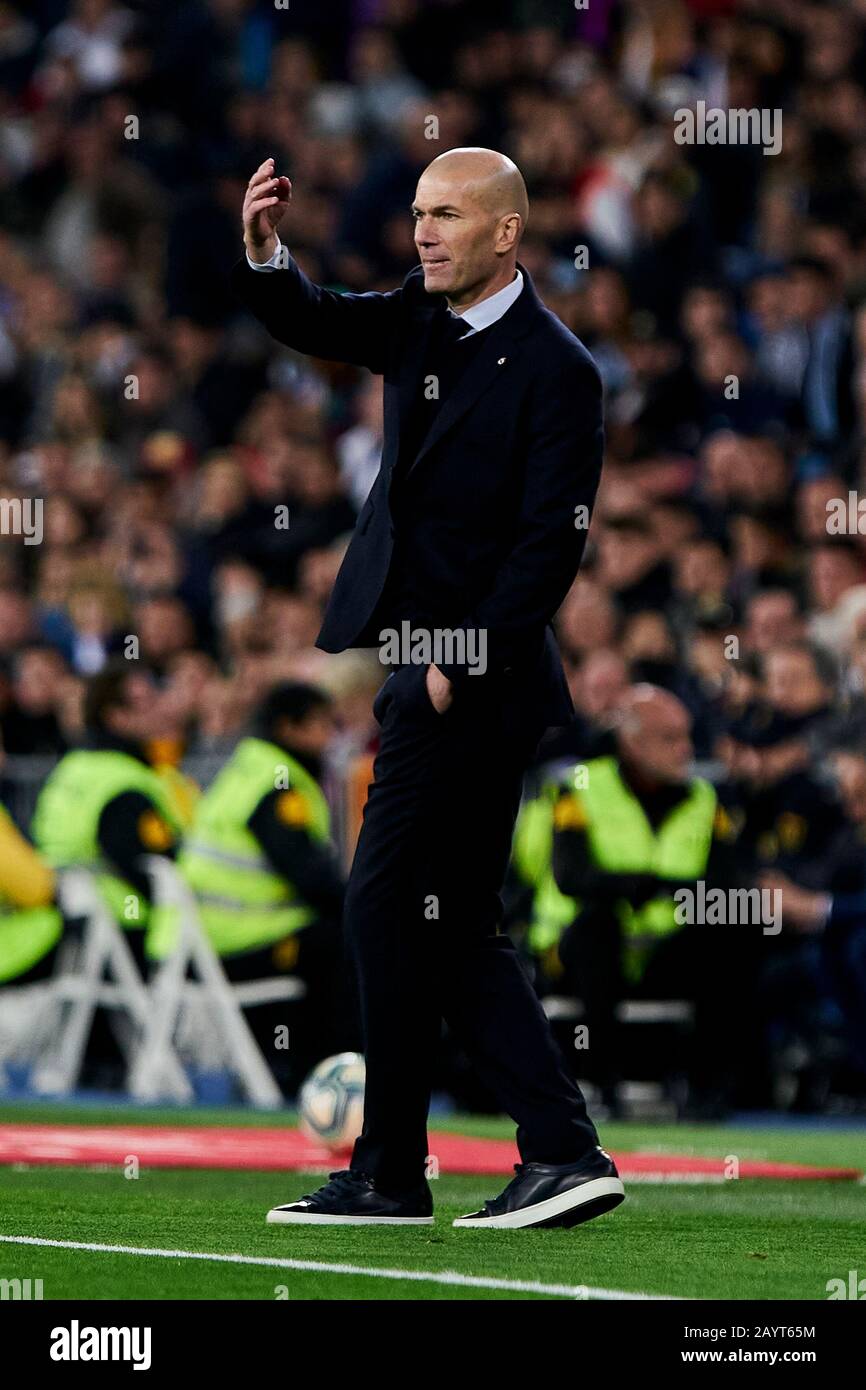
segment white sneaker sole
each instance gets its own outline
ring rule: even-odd
[[[342,1216],[319,1213],[287,1212],[277,1208],[268,1212],[266,1219],[267,1224],[360,1225],[430,1226],[434,1224],[433,1216],[422,1218],[351,1215]]]
[[[620,1178],[609,1176],[593,1180],[544,1201],[516,1211],[492,1217],[464,1217],[453,1220],[453,1226],[459,1228],[498,1229],[516,1229],[530,1227],[541,1224],[604,1198],[617,1196],[621,1202],[626,1195]],[[611,1204],[607,1210],[611,1210],[619,1202]]]

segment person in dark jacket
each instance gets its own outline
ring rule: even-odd
[[[603,438],[601,377],[589,351],[541,303],[517,254],[529,204],[517,166],[496,151],[458,148],[439,156],[420,177],[412,210],[420,264],[395,292],[340,295],[314,285],[280,244],[275,229],[288,207],[292,185],[267,159],[250,179],[243,214],[246,254],[232,274],[238,296],[278,340],[310,355],[353,363],[384,377],[384,458],[336,581],[317,644],[327,651],[378,645],[393,670],[374,702],[382,738],[346,897],[346,929],[358,970],[367,1072],[364,1127],[348,1169],[310,1197],[270,1212],[271,1221],[432,1221],[432,1198],[425,1179],[426,1129],[434,1056],[444,1018],[516,1122],[523,1166],[503,1194],[456,1224],[530,1227],[554,1217],[563,1225],[589,1219],[622,1201],[622,1185],[569,1076],[509,937],[500,931],[502,889],[524,773],[547,726],[571,720],[573,708],[550,624],[579,568],[601,469]]]

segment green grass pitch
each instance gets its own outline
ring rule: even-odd
[[[363,1270],[460,1274],[476,1278],[692,1298],[825,1300],[827,1280],[866,1272],[866,1186],[849,1182],[729,1181],[721,1184],[627,1185],[628,1199],[616,1212],[572,1231],[504,1232],[454,1231],[449,1222],[501,1188],[499,1178],[444,1177],[433,1183],[436,1226],[416,1229],[268,1227],[263,1220],[269,1206],[298,1197],[320,1183],[318,1175],[143,1169],[136,1180],[120,1172],[32,1166],[0,1169],[0,1235],[355,1266]],[[44,1299],[485,1299],[569,1296],[337,1272],[75,1250],[0,1243],[0,1279],[42,1279]],[[602,1139],[612,1150],[647,1149],[864,1167],[866,1132],[611,1124],[603,1126]],[[10,1105],[0,1108],[0,1121],[285,1124],[286,1116],[239,1116],[238,1112],[117,1111]],[[481,1119],[449,1122],[446,1127],[498,1137],[512,1132],[504,1121]]]

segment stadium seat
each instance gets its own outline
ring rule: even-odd
[[[25,986],[6,985],[0,992],[0,1093],[10,1090],[11,1084],[10,1067],[16,1067],[29,1071],[34,1059],[50,1035],[50,1027],[52,988],[50,981],[42,981]]]
[[[682,1086],[669,1075],[665,1059],[670,1057],[670,1049],[648,1046],[651,1033],[642,1031],[663,1028],[666,1036],[687,1034],[694,1022],[694,1005],[688,1000],[633,999],[620,1001],[616,1011],[618,1022],[627,1027],[627,1040],[631,1041],[633,1033],[641,1039],[640,1044],[628,1047],[628,1056],[643,1067],[648,1059],[652,1064],[651,1072],[664,1078],[661,1082],[644,1076],[623,1080],[619,1089],[620,1099],[633,1119],[675,1119],[685,1095]],[[542,1005],[564,1046],[568,1044],[562,1035],[562,1026],[577,1023],[585,1016],[583,1000],[572,996],[550,994],[542,999]],[[595,1088],[585,1077],[580,1077],[580,1085],[594,1105],[601,1104]]]
[[[33,1059],[31,1085],[39,1094],[68,1095],[78,1081],[96,1008],[111,1009],[118,1041],[130,1068],[151,1015],[150,997],[123,931],[116,925],[100,895],[93,875],[83,869],[70,869],[60,875],[60,902],[67,919],[84,922],[81,930],[66,933],[54,975],[41,992],[42,1007],[35,1009],[26,1026],[28,1034],[21,1041],[22,1050]],[[193,1098],[193,1090],[173,1049],[167,1048],[159,1061],[158,1094],[164,1099],[187,1101]]]
[[[691,1024],[694,1016],[694,1006],[687,1000],[624,1000],[617,1006],[617,1017],[621,1023],[674,1023]],[[583,1017],[584,1009],[582,1001],[570,996],[547,995],[541,1002],[550,1021],[566,1020],[575,1021]]]
[[[248,1101],[262,1108],[278,1108],[283,1096],[242,1012],[244,1008],[277,1001],[300,999],[306,990],[302,981],[290,976],[231,984],[201,924],[194,895],[171,861],[160,856],[148,856],[145,863],[154,885],[154,901],[178,912],[180,924],[175,952],[158,966],[150,986],[150,1010],[142,1044],[130,1072],[130,1093],[141,1099],[153,1099],[160,1082],[165,1057],[180,1029],[195,1052],[206,1055],[210,1063],[218,1060],[235,1077]],[[206,1045],[202,1047],[202,1026],[211,1023]]]

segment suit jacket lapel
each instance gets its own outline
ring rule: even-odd
[[[442,405],[416,457],[408,469],[407,476],[411,475],[447,431],[453,427],[497,378],[508,369],[518,352],[506,315],[491,327],[478,353],[457,380],[448,398]],[[452,350],[460,352],[459,344]]]
[[[448,400],[444,402],[416,457],[407,471],[406,477],[410,476],[432,449],[463,416],[487,389],[509,369],[520,351],[520,341],[530,330],[534,319],[542,307],[526,270],[520,265],[524,278],[524,288],[514,305],[490,328],[485,341],[465,372],[459,377]],[[421,372],[430,326],[428,321],[420,362],[411,382],[406,381],[408,395],[400,398],[407,408],[415,390],[422,389]]]
[[[396,429],[390,435],[393,446],[386,461],[389,477],[393,473],[399,454],[400,443],[410,412],[419,392],[423,390],[423,369],[436,309],[431,296],[429,307],[425,306],[413,324],[413,331],[405,343],[398,387]]]

